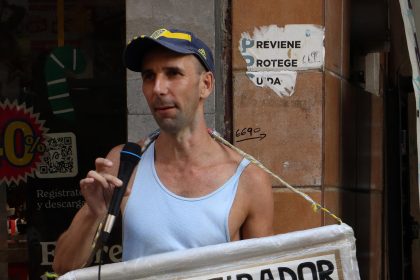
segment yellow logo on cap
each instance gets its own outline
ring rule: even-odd
[[[198,51],[206,60],[207,58],[206,57],[206,53],[204,49],[203,48],[199,48],[201,49],[198,49]]]
[[[162,29],[157,30],[150,35],[149,37],[156,40],[161,37],[169,38],[174,39],[184,40],[189,41],[191,42],[192,40],[191,35],[187,33],[178,32],[174,32],[174,33],[166,29],[162,28]]]

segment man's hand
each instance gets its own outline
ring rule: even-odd
[[[111,160],[103,158],[97,158],[95,161],[95,170],[89,171],[86,177],[80,181],[80,186],[81,192],[92,214],[98,217],[104,216],[106,214],[109,203],[112,196],[113,191],[115,187],[119,187],[124,183],[119,179],[113,175],[115,170],[113,162]]]

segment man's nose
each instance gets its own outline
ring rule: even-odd
[[[168,93],[167,92],[167,83],[166,78],[161,75],[157,75],[154,82],[154,86],[153,89],[155,93],[160,95]]]

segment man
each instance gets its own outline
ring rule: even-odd
[[[147,149],[131,178],[121,206],[123,214],[123,261],[147,255],[244,239],[267,236],[273,234],[273,202],[270,179],[264,172],[230,149],[213,140],[208,133],[204,117],[204,102],[214,89],[214,63],[210,49],[191,32],[161,29],[148,36],[143,36],[130,42],[125,51],[125,63],[130,70],[141,72],[143,83],[143,92],[152,113],[160,128],[160,135]],[[97,170],[90,171],[80,183],[81,190],[86,202],[76,215],[69,228],[58,240],[55,252],[54,270],[59,273],[81,267],[90,256],[91,244],[99,223],[104,219],[112,190],[123,184],[116,176],[119,164],[119,153],[123,147],[119,146],[110,151],[106,159],[98,158],[95,163]]]

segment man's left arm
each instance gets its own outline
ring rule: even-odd
[[[273,226],[274,214],[274,203],[271,180],[268,174],[256,166],[251,164],[246,171],[245,179],[248,201],[248,214],[246,219],[241,228],[241,239],[246,239],[259,237],[270,236],[274,234]]]

